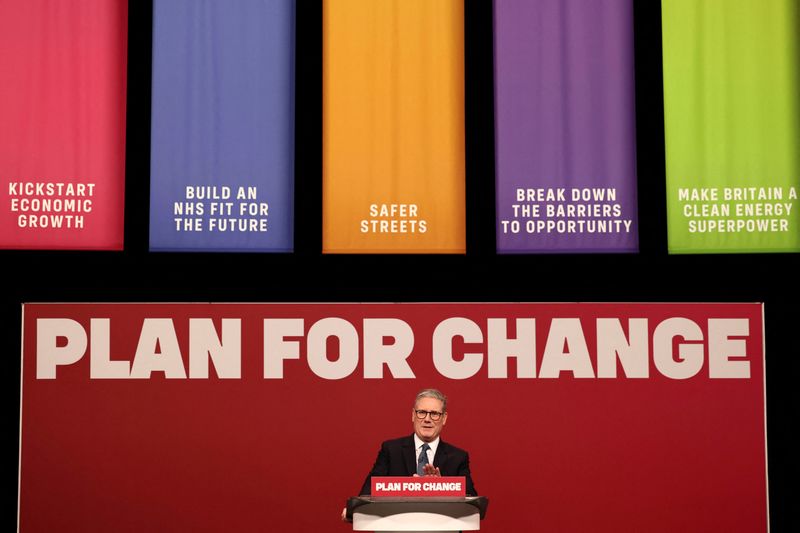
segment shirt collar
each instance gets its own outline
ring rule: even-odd
[[[432,453],[435,456],[438,445],[440,441],[440,437],[436,436],[438,437],[433,441],[428,443]],[[419,450],[420,448],[425,442],[420,439],[418,435],[414,433],[415,450]]]

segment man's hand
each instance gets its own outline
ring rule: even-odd
[[[432,464],[428,463],[423,466],[423,476],[428,477],[441,477],[440,469],[438,467],[434,467]],[[413,477],[421,477],[417,474],[413,474]]]

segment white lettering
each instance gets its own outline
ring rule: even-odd
[[[747,356],[745,338],[732,339],[731,337],[745,337],[749,335],[749,321],[745,319],[710,319],[708,324],[709,348],[709,378],[750,378],[750,362],[745,360],[730,360],[734,358],[742,358]]]
[[[241,319],[222,319],[222,338],[218,337],[212,318],[198,318],[189,320],[190,351],[189,356],[189,373],[191,378],[207,379],[209,375],[209,359],[213,361],[218,377],[222,379],[237,379],[241,377]]]
[[[649,377],[648,346],[648,320],[641,318],[633,318],[628,321],[629,338],[626,337],[619,319],[599,318],[597,322],[597,369],[598,378],[617,378],[617,358],[627,378],[645,378]]]
[[[331,317],[319,320],[309,329],[307,337],[307,356],[309,367],[318,376],[329,380],[341,379],[350,375],[356,369],[359,359],[359,340],[357,331],[351,323],[341,318]],[[327,341],[331,336],[338,339],[338,357],[334,362],[328,358]]]
[[[56,366],[73,364],[82,358],[86,351],[88,340],[84,328],[76,321],[69,319],[45,319],[39,318],[37,322],[37,346],[36,353],[37,379],[56,379]],[[59,347],[59,339],[65,339],[66,343]]]
[[[433,333],[433,360],[435,368],[444,376],[451,379],[465,379],[473,376],[480,370],[483,360],[483,353],[464,353],[462,361],[456,361],[453,357],[453,349],[452,342],[455,337],[462,337],[465,343],[483,343],[483,334],[481,328],[471,320],[461,317],[451,317],[438,324]]]
[[[508,378],[508,359],[516,357],[517,378],[536,378],[535,329],[535,319],[530,318],[526,319],[520,318],[516,319],[516,339],[508,339],[507,332],[506,319],[490,318],[488,322],[488,378]]]
[[[283,368],[283,361],[287,359],[300,359],[299,340],[286,341],[285,337],[302,337],[304,333],[304,319],[264,319],[263,323],[264,339],[264,379],[280,379],[284,377]]]
[[[702,331],[696,323],[686,318],[674,317],[663,321],[657,326],[653,335],[653,342],[654,350],[653,357],[655,365],[664,376],[674,379],[689,379],[699,372],[703,364],[703,345],[692,341],[703,341]],[[678,344],[678,358],[674,358],[673,347],[673,342],[676,337],[680,337],[686,342]]]
[[[398,319],[389,318],[385,319],[364,319],[364,378],[383,378],[383,365],[387,366],[393,378],[414,378],[415,376],[407,361],[414,347],[414,336],[413,331],[407,323]],[[393,339],[393,344],[383,344],[386,338]]]
[[[91,351],[90,356],[90,377],[93,379],[125,379],[130,378],[131,366],[129,361],[125,360],[111,360],[110,347],[111,340],[110,331],[110,319],[91,319],[90,324]]]
[[[130,378],[143,379],[150,379],[152,372],[163,372],[167,379],[186,378],[185,369],[172,319],[150,319],[144,320],[131,371]]]
[[[543,355],[539,376],[543,378],[558,378],[561,371],[571,371],[576,378],[593,378],[594,373],[579,318],[554,318],[552,321]]]

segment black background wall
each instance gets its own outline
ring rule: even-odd
[[[21,303],[64,301],[265,301],[430,301],[765,302],[767,414],[771,531],[800,531],[793,480],[798,471],[797,448],[790,435],[798,425],[798,404],[794,388],[798,373],[800,314],[797,303],[800,254],[755,254],[671,256],[667,254],[660,9],[658,1],[635,1],[636,98],[640,247],[639,254],[570,254],[497,256],[494,247],[494,192],[492,6],[490,0],[466,0],[467,254],[462,256],[410,255],[321,255],[321,147],[322,17],[321,2],[298,0],[297,29],[296,233],[294,254],[148,253],[151,2],[130,1],[125,251],[119,252],[0,252],[5,278],[2,300],[3,326],[6,345],[3,383],[6,457],[2,488],[16,495],[18,479]],[[16,498],[6,497],[2,525],[10,529],[16,525]]]

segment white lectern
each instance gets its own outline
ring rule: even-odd
[[[489,500],[485,497],[414,497],[374,498],[367,496],[349,498],[347,506],[347,518],[353,522],[353,531],[410,532],[443,532],[474,531],[480,529],[480,520],[484,517]]]

